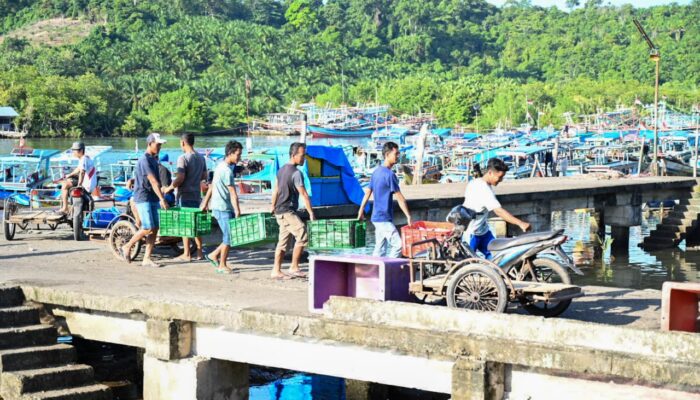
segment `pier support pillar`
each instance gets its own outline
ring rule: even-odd
[[[613,253],[627,254],[629,247],[629,235],[630,227],[614,225],[610,227],[613,241],[611,245],[611,249]]]
[[[632,226],[637,226],[641,225],[642,220],[641,206],[635,205],[623,205],[621,206],[607,206],[604,211],[607,222],[611,227],[612,238],[613,240],[611,247],[612,253],[621,254],[627,254],[629,247],[629,228]]]
[[[388,386],[370,382],[347,379],[345,381],[346,394],[344,399],[349,400],[384,400],[387,398],[388,390]]]
[[[622,206],[606,206],[604,211],[605,221],[608,225],[627,226],[625,227],[637,226],[641,225],[641,207],[634,205],[624,205]]]
[[[530,223],[531,227],[530,232],[537,232],[546,231],[551,229],[551,213],[546,213],[542,214],[533,214],[522,216],[517,216],[522,220]],[[524,233],[519,227],[508,223],[506,229],[507,237],[512,237],[520,235]]]
[[[168,321],[153,319],[148,319],[146,325],[147,336],[146,345],[146,351],[148,355],[163,360],[171,360],[188,357],[191,351],[192,345],[193,328],[191,322],[178,320]]]
[[[505,391],[505,364],[490,362],[468,358],[460,357],[455,363],[452,370],[452,400],[488,400],[503,399]]]
[[[249,396],[249,364],[244,364],[200,357],[195,357],[173,361],[164,361],[146,354],[144,358],[144,374],[143,395],[144,400],[169,400],[173,399],[192,400],[208,399],[227,400],[247,400]]]

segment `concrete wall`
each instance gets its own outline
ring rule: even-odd
[[[225,313],[202,306],[157,304],[135,299],[114,299],[43,288],[25,288],[27,299],[43,302],[51,298],[55,315],[63,317],[72,334],[108,342],[147,347],[144,362],[146,400],[173,398],[211,398],[232,399],[245,398],[247,383],[247,364],[262,365],[453,394],[453,399],[500,398],[507,392],[510,398],[550,398],[554,387],[576,399],[574,388],[580,388],[592,398],[614,398],[620,393],[638,393],[637,398],[698,398],[700,389],[700,337],[689,333],[641,330],[558,319],[544,319],[530,316],[473,312],[421,305],[333,297],[327,304],[327,315],[318,316],[251,309]],[[192,311],[191,320],[179,320],[187,311]],[[87,303],[100,309],[84,308]],[[167,320],[168,313],[179,318]],[[56,304],[58,298],[69,304]],[[84,306],[75,308],[76,301]]]

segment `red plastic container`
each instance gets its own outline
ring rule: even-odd
[[[698,323],[700,295],[700,283],[692,282],[664,282],[662,288],[661,329],[665,331],[675,331],[700,332],[700,324]]]
[[[402,246],[402,254],[406,257],[411,257],[411,248],[414,255],[430,247],[429,244],[420,245],[412,248],[410,244],[417,242],[433,238],[441,240],[452,233],[453,229],[453,224],[446,222],[416,221],[412,225],[408,225],[401,228]]]

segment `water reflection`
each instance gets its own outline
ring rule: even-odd
[[[344,398],[345,386],[343,379],[333,377],[317,375],[298,374],[288,378],[280,379],[258,386],[251,386],[249,394],[251,400],[296,400],[300,399],[327,400],[335,400]]]
[[[659,212],[643,213],[642,226],[630,228],[629,254],[624,256],[612,255],[610,248],[611,240],[609,227],[607,227],[605,239],[601,239],[596,233],[598,229],[594,217],[590,211],[567,211],[552,213],[552,229],[565,229],[569,239],[563,248],[573,256],[574,262],[584,271],[585,276],[574,278],[577,284],[608,286],[639,289],[660,289],[663,281],[700,281],[700,271],[698,267],[700,252],[694,251],[686,251],[683,242],[680,248],[656,251],[652,253],[647,252],[638,246],[660,220]]]

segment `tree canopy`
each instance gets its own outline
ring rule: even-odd
[[[76,44],[53,47],[33,45],[29,40],[6,37],[0,47],[0,104],[18,108],[23,122],[33,135],[132,135],[154,129],[169,132],[233,127],[251,116],[280,110],[295,100],[334,104],[378,101],[391,104],[395,113],[435,112],[443,125],[474,124],[478,107],[481,128],[522,123],[527,112],[538,113],[543,123],[562,124],[564,112],[589,113],[623,103],[631,105],[637,97],[647,103],[653,98],[654,64],[648,60],[648,49],[632,22],[633,17],[640,20],[662,53],[662,91],[672,105],[687,110],[700,100],[700,24],[700,0],[684,6],[675,4],[646,8],[604,6],[598,1],[567,1],[567,9],[534,7],[527,1],[510,1],[499,9],[482,0],[83,0],[0,0],[0,34],[14,31],[41,19],[60,17],[77,18],[98,24],[89,36]],[[249,113],[246,113],[246,81],[250,82]],[[533,110],[526,110],[525,97],[533,101]]]

